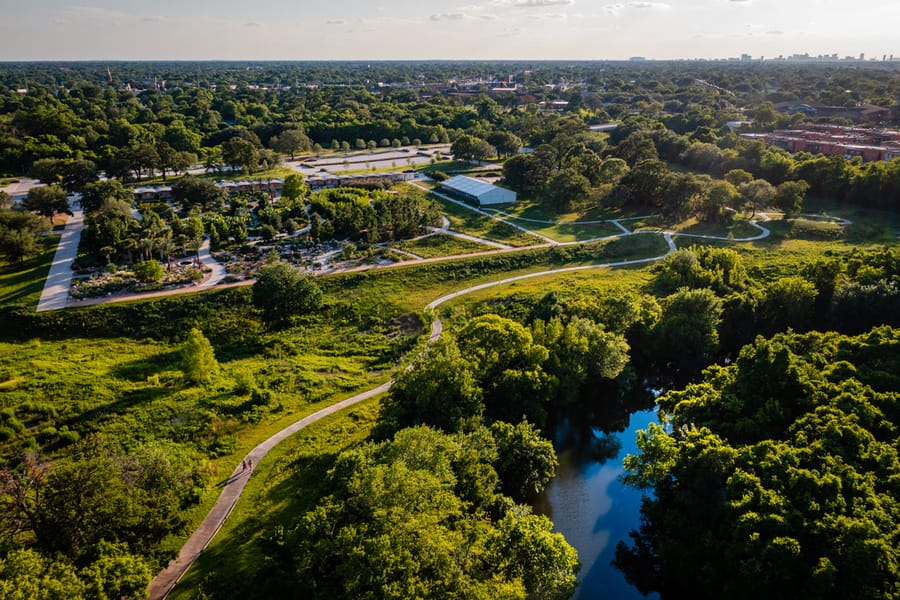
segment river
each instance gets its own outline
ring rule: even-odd
[[[624,473],[623,460],[626,454],[636,453],[635,432],[658,420],[655,409],[646,409],[618,417],[619,423],[594,427],[575,435],[571,423],[565,422],[557,428],[556,441],[560,464],[554,479],[535,503],[535,512],[549,516],[556,527],[577,550],[583,566],[579,576],[580,585],[573,598],[577,600],[637,600],[645,598],[637,589],[627,583],[622,573],[610,564],[614,557],[616,544],[621,540],[629,541],[628,532],[639,527],[641,493],[620,483],[619,476]],[[655,593],[646,598],[659,598]]]

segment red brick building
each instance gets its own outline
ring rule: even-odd
[[[870,162],[893,159],[900,156],[900,131],[889,129],[873,129],[822,124],[799,124],[795,129],[777,130],[767,134],[741,134],[748,139],[762,139],[769,145],[779,147],[793,153],[806,152],[831,156],[838,155],[848,158],[861,157],[864,162]]]

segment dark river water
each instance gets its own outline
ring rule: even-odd
[[[624,431],[608,433],[600,427],[594,427],[573,436],[571,426],[565,423],[558,428],[557,439],[560,466],[556,476],[535,503],[535,511],[552,518],[556,531],[561,532],[578,552],[582,565],[575,599],[636,600],[646,598],[627,582],[622,573],[610,564],[614,557],[616,544],[620,540],[629,541],[628,533],[640,525],[640,492],[624,485],[618,479],[624,473],[623,460],[626,454],[636,453],[635,432],[658,420],[655,409],[637,411],[623,418],[628,421]],[[626,425],[620,420],[618,428]],[[647,598],[659,598],[654,594]]]

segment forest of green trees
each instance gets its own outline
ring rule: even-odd
[[[4,300],[0,306],[0,595],[13,598],[139,598],[166,562],[248,446],[303,414],[393,378],[355,443],[336,444],[316,461],[277,466],[284,470],[313,469],[316,486],[290,492],[297,513],[260,516],[255,570],[206,574],[196,597],[231,597],[252,592],[320,598],[567,598],[577,589],[578,553],[530,504],[553,478],[558,460],[550,434],[564,417],[588,428],[599,410],[629,415],[625,407],[659,389],[660,423],[641,433],[623,481],[645,492],[640,528],[617,546],[616,565],[639,590],[664,597],[893,598],[898,595],[898,439],[900,258],[895,229],[900,200],[900,160],[874,162],[785,151],[742,138],[726,122],[747,119],[755,132],[797,123],[806,116],[777,114],[771,103],[788,100],[897,105],[900,74],[892,65],[745,65],[699,63],[317,64],[144,63],[104,65],[11,64],[0,67],[0,176],[42,180],[18,206],[0,191],[0,291],[43,253],[53,218],[71,210],[68,193],[79,192],[86,220],[78,262],[98,270],[128,263],[137,277],[155,286],[177,256],[194,257],[206,238],[214,250],[247,251],[251,236],[266,243],[288,235],[311,247],[338,239],[348,251],[419,236],[452,215],[445,206],[412,189],[344,188],[312,192],[300,174],[287,175],[280,198],[261,191],[229,195],[214,184],[223,173],[270,172],[285,159],[363,148],[449,143],[456,161],[482,161],[542,214],[653,215],[645,229],[691,224],[728,228],[775,210],[772,239],[756,244],[685,242],[653,266],[623,268],[597,289],[562,280],[444,310],[446,332],[428,345],[426,302],[506,273],[657,256],[636,242],[563,247],[320,277],[275,251],[253,268],[254,285],[129,303],[37,313],[29,302]],[[837,233],[791,237],[791,219],[812,202],[861,212],[865,220]],[[423,85],[512,72],[523,92],[491,95],[489,90]],[[149,182],[171,184],[173,200],[135,206],[134,187]],[[556,99],[569,102],[561,112],[541,107]],[[609,121],[618,127],[602,134],[589,127]],[[732,94],[693,83],[710,79]]]

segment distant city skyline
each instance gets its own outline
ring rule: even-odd
[[[880,57],[900,54],[896,23],[900,22],[900,4],[894,0],[872,0],[864,4],[833,0],[721,0],[617,1],[603,0],[409,0],[332,0],[328,2],[273,0],[258,3],[229,0],[157,0],[153,3],[132,1],[0,0],[0,60],[375,60],[626,59],[636,56],[654,59],[790,56],[796,54]]]

